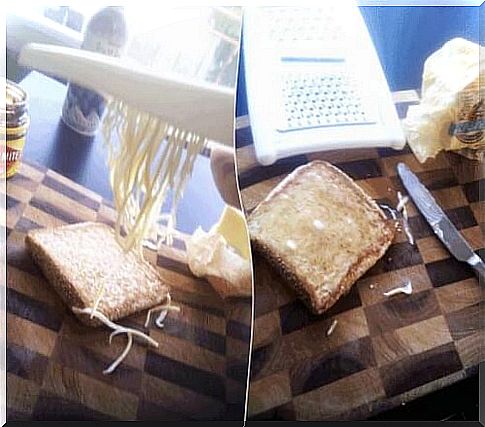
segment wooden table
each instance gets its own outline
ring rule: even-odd
[[[186,233],[175,241],[173,247],[146,253],[147,259],[157,267],[164,280],[169,284],[174,301],[181,309],[180,313],[170,313],[162,330],[154,326],[143,328],[145,312],[125,319],[121,323],[142,329],[161,344],[156,350],[139,343],[134,345],[128,357],[112,375],[103,375],[102,371],[124,349],[124,338],[115,338],[112,345],[108,344],[109,331],[105,327],[89,328],[80,323],[48,284],[26,251],[24,242],[26,234],[30,229],[87,221],[97,221],[112,224],[115,214],[110,202],[92,191],[43,166],[24,162],[18,174],[9,180],[0,190],[6,198],[6,219],[7,255],[7,420],[136,420],[243,419],[250,334],[251,299],[222,300],[205,280],[195,278],[188,269],[185,251]]]
[[[402,231],[381,260],[356,283],[348,295],[322,316],[312,316],[279,276],[257,255],[253,253],[255,318],[249,399],[249,417],[256,419],[364,419],[449,385],[475,373],[484,356],[481,350],[485,337],[482,325],[484,293],[471,269],[453,258],[437,239],[424,219],[411,202],[409,206],[410,226],[418,244],[410,245]],[[483,186],[485,175],[484,166],[454,154],[442,153],[435,159],[420,165],[407,146],[402,152],[389,149],[347,150],[297,156],[282,160],[269,167],[260,166],[255,158],[248,118],[238,117],[236,136],[239,183],[244,207],[248,215],[271,189],[296,167],[314,159],[323,159],[331,162],[346,172],[375,199],[392,206],[397,204],[396,191],[406,193],[396,173],[396,163],[403,161],[414,170],[425,185],[429,188],[456,226],[479,254],[484,255],[480,227],[483,223]],[[394,93],[398,114],[404,118],[408,105],[419,102],[416,91]],[[412,282],[415,292],[410,296],[400,295],[388,299],[382,295],[384,291],[402,284],[408,280]],[[338,322],[334,332],[327,338],[326,332],[335,318]]]

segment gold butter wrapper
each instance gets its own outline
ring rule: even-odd
[[[483,160],[485,153],[485,87],[480,84],[485,76],[485,62],[480,63],[480,45],[461,38],[456,38],[447,42],[439,49],[428,57],[424,63],[421,96],[420,104],[409,106],[406,117],[402,123],[410,147],[419,161],[423,164],[428,158],[433,158],[442,150],[457,152],[465,157],[476,160]]]
[[[450,137],[448,150],[458,150],[458,153],[468,158],[482,161],[485,154],[485,90],[480,83],[481,78],[478,78],[458,94],[457,107],[454,121],[450,126],[449,131]]]

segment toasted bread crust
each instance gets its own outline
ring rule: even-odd
[[[252,294],[252,289],[250,281],[252,276],[249,276],[249,284],[246,277],[242,278],[239,283],[232,283],[224,279],[224,278],[212,275],[208,275],[206,278],[207,280],[214,288],[223,299],[230,298],[251,298]]]
[[[314,161],[296,169],[275,187],[250,215],[249,220],[264,206],[270,204],[273,198],[280,194],[285,192],[288,187],[310,169],[315,168],[325,168],[331,173],[338,177],[346,191],[351,191],[357,197],[361,198],[369,209],[379,214],[382,220],[381,224],[382,232],[378,240],[368,247],[363,248],[356,261],[350,267],[345,275],[338,284],[335,290],[320,296],[315,292],[315,287],[306,278],[299,275],[293,265],[283,260],[281,256],[262,239],[251,236],[251,242],[255,251],[263,256],[270,264],[296,292],[299,297],[310,309],[314,314],[321,314],[333,306],[342,295],[348,293],[354,283],[383,256],[391,244],[396,231],[396,223],[386,217],[375,201],[371,198],[349,177],[333,165],[323,161]]]
[[[37,264],[48,281],[50,283],[66,305],[70,307],[83,307],[84,305],[83,300],[77,290],[70,282],[64,273],[60,265],[54,264],[48,254],[39,243],[35,237],[35,233],[28,233],[25,240],[26,246],[30,253],[35,263]]]

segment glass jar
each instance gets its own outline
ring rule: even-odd
[[[127,27],[122,6],[109,6],[102,9],[91,18],[87,25],[81,49],[100,53],[108,56],[121,57],[127,42]],[[96,135],[103,119],[105,107],[105,99],[101,94],[73,83],[69,83],[61,117],[65,124],[79,134],[92,137]]]
[[[1,126],[2,142],[0,150],[0,174],[1,178],[8,178],[14,175],[17,171],[19,167],[25,142],[25,139],[29,125],[28,102],[28,97],[26,92],[18,85],[6,79],[6,95],[4,111],[3,110]]]

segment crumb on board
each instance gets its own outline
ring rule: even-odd
[[[371,290],[375,288],[375,285],[374,284],[370,284],[369,286],[369,290],[370,288]]]

